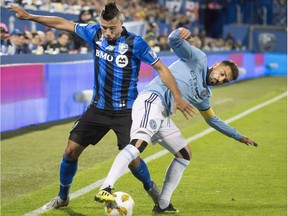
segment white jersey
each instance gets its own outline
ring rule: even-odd
[[[169,68],[175,78],[178,87],[183,97],[195,107],[200,110],[206,110],[210,108],[210,99],[209,99],[212,94],[210,90],[207,85],[206,80],[208,70],[207,63],[207,58],[206,54],[199,49],[190,45],[187,41],[183,40],[178,37],[178,30],[176,30],[170,34],[169,38],[169,42],[175,53],[180,59],[175,62],[169,66]],[[156,76],[144,89],[143,92],[153,92],[160,96],[168,112],[171,114],[173,111],[174,98],[171,92],[166,85],[162,82],[160,77]]]

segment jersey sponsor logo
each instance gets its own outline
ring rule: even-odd
[[[193,96],[197,99],[202,99],[201,94],[200,95],[198,84],[197,77],[194,71],[192,70],[191,69],[190,73],[192,77],[192,79],[189,79],[190,85],[190,87],[192,91]]]
[[[108,61],[112,62],[114,58],[112,58],[114,57],[106,53],[96,49],[95,51],[95,55],[98,57]],[[127,65],[128,63],[128,58],[127,60]]]
[[[151,129],[155,130],[157,128],[157,124],[155,120],[153,119],[152,119],[149,121],[149,125]]]
[[[122,43],[120,43],[119,46],[119,51],[121,55],[122,53],[122,55],[128,51],[128,44]]]
[[[128,57],[125,55],[118,55],[116,58],[116,63],[118,67],[123,68],[128,65]]]

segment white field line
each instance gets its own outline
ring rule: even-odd
[[[239,119],[253,112],[279,100],[287,96],[287,92],[277,96],[267,101],[253,107],[237,115],[226,120],[225,123],[230,123]],[[105,179],[106,178],[103,178],[71,194],[70,195],[70,200],[74,199],[83,195],[93,190],[102,185]],[[211,128],[209,128],[195,135],[188,138],[187,139],[188,143],[189,143],[206,135],[215,130]],[[163,150],[145,158],[144,161],[147,163],[156,159],[164,155],[169,152],[167,150]],[[47,212],[47,210],[43,210],[42,207],[39,208],[33,211],[26,213],[25,216],[36,216],[43,213]],[[129,172],[129,171],[128,167],[123,174],[123,175]]]

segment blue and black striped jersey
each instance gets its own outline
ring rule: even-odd
[[[143,38],[127,31],[124,26],[121,36],[116,41],[108,42],[102,34],[100,24],[75,24],[75,33],[89,43],[93,53],[95,77],[94,88],[92,102],[97,108],[109,110],[119,110],[132,109],[132,105],[138,94],[137,85],[141,61],[151,65],[157,62],[159,59],[155,52],[151,48]]]

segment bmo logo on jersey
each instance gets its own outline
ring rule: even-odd
[[[112,62],[114,58],[112,58],[114,57],[106,53],[96,49],[95,52],[96,50],[95,54],[96,56],[106,60]]]
[[[117,59],[115,60],[118,67],[123,68],[126,66],[127,66],[128,62],[128,57],[125,55],[119,55],[115,58]]]
[[[128,65],[128,57],[125,55],[118,55],[116,58],[115,62],[118,67],[123,68]],[[98,57],[108,61],[111,62],[115,59],[114,58],[113,56],[101,51],[96,49],[95,51],[95,55]]]

